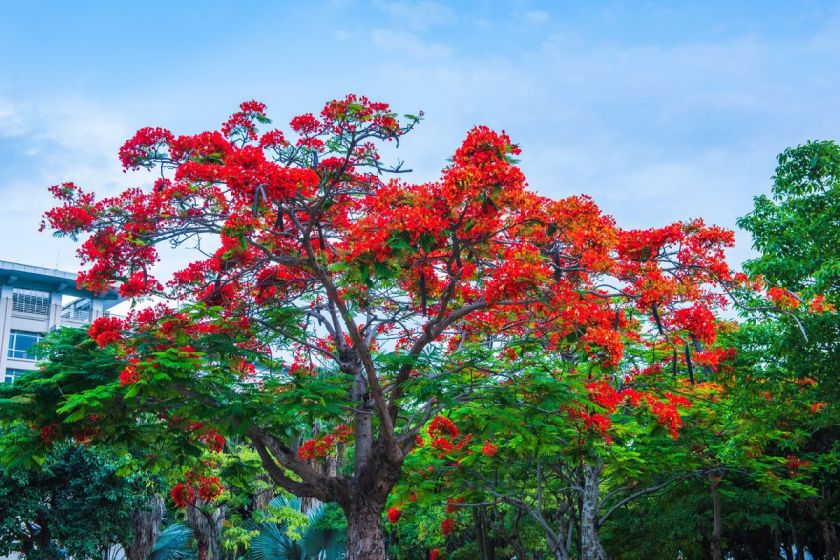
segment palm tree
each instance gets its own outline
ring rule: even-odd
[[[341,529],[322,526],[327,510],[324,505],[318,505],[307,512],[308,523],[302,532],[300,541],[292,539],[288,536],[284,526],[273,523],[265,523],[260,526],[260,535],[252,540],[247,556],[249,560],[344,560],[345,534]],[[299,498],[275,497],[270,504],[278,508],[287,507],[301,511],[301,502]]]
[[[159,534],[155,545],[147,560],[183,560],[195,558],[195,551],[191,548],[191,543],[193,536],[193,532],[189,527],[182,523],[176,522],[168,526]]]
[[[339,528],[324,526],[323,522],[328,510],[324,505],[318,505],[307,512],[307,523],[298,541],[287,534],[286,525],[269,522],[256,525],[259,535],[253,539],[245,556],[246,560],[343,560],[345,556],[345,532]],[[195,560],[196,554],[192,542],[194,537],[192,529],[182,523],[176,522],[166,527],[160,534],[156,544],[148,560]],[[276,497],[269,503],[276,508],[291,508],[301,512],[301,502],[299,498]]]

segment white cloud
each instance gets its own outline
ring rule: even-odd
[[[417,59],[437,59],[448,58],[452,52],[449,48],[441,44],[422,40],[417,35],[407,32],[387,30],[385,29],[377,29],[372,31],[370,36],[373,44],[380,49],[392,52],[396,52],[406,54]]]
[[[42,212],[52,206],[52,200],[46,189],[50,185],[70,180],[99,194],[114,194],[124,183],[125,179],[116,156],[118,148],[125,139],[127,130],[120,117],[85,101],[70,98],[46,102],[35,100],[23,104],[0,99],[0,108],[14,107],[13,113],[0,109],[0,136],[6,136],[6,157],[15,158],[15,172],[6,174],[0,188],[3,203],[0,207],[3,243],[1,259],[49,267],[59,266],[66,269],[76,270],[75,242],[54,240],[50,234],[37,232]]]
[[[0,136],[17,136],[23,133],[26,128],[21,115],[23,107],[4,99],[0,99]]]
[[[279,115],[315,110],[322,101],[352,90],[389,103],[399,112],[426,111],[426,121],[401,143],[398,156],[417,172],[406,180],[432,180],[470,127],[478,123],[506,129],[523,148],[523,166],[532,188],[552,198],[587,192],[624,227],[647,227],[697,215],[728,228],[751,207],[751,196],[768,191],[776,152],[810,138],[835,137],[840,129],[840,100],[836,89],[840,52],[832,24],[801,39],[751,35],[699,41],[596,41],[582,28],[563,29],[559,16],[550,21],[554,34],[543,43],[518,18],[485,20],[485,27],[465,19],[483,17],[481,13],[460,14],[423,10],[424,2],[378,3],[386,15],[368,27],[342,22],[333,37],[350,59],[364,64],[333,64],[328,73],[316,65],[301,68],[296,87],[288,87],[288,74],[242,70],[243,79],[212,84],[213,74],[197,63],[175,88],[158,82],[143,83],[136,94],[142,109],[121,92],[114,102],[125,108],[125,114],[114,114],[79,96],[66,101],[0,98],[0,133],[26,139],[20,150],[32,167],[0,187],[0,192],[10,203],[0,209],[0,237],[17,241],[21,231],[30,231],[49,200],[41,198],[45,185],[71,178],[102,193],[143,180],[136,175],[122,176],[116,164],[116,149],[139,120],[191,129],[214,125],[223,104],[255,96],[268,102],[279,125],[287,121]],[[53,266],[56,244],[46,235],[26,235],[19,243],[6,241],[0,259],[12,253]],[[465,24],[463,37],[443,39],[431,27],[454,23]],[[231,67],[245,56],[233,47],[223,60]],[[489,35],[502,39],[485,52],[476,46]],[[211,92],[199,107],[195,103],[197,84]],[[748,254],[749,240],[741,234],[737,256]],[[255,52],[258,41],[243,52]]]
[[[449,6],[430,0],[422,0],[414,2],[408,1],[395,1],[375,0],[373,5],[384,11],[393,18],[395,24],[402,28],[408,28],[418,30],[423,30],[442,25],[450,25],[456,23],[459,15]]]
[[[524,13],[523,16],[524,21],[528,24],[537,26],[545,24],[549,22],[551,18],[547,12],[539,10],[532,10]]]

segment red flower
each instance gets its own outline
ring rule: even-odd
[[[826,302],[824,296],[819,294],[814,296],[809,304],[809,312],[817,314],[835,311],[835,306],[831,304]]]
[[[212,452],[221,453],[226,443],[226,438],[214,430],[211,429],[198,437],[198,440],[206,445]]]
[[[810,409],[811,414],[812,413],[817,413],[824,409],[827,405],[827,403],[823,402],[816,402],[814,403],[813,403]]]
[[[152,292],[162,290],[163,286],[157,281],[146,273],[141,270],[132,274],[124,283],[120,285],[119,290],[120,295],[125,298],[131,298],[148,294]]]
[[[42,441],[48,446],[52,444],[59,435],[58,424],[48,424],[41,428],[39,436]]]
[[[448,514],[456,512],[459,504],[463,503],[463,497],[457,498],[451,498],[447,499],[447,503],[446,512]]]
[[[183,482],[178,482],[171,490],[170,495],[174,502],[179,508],[183,508],[190,504],[194,503],[195,499],[195,492],[193,487]]]
[[[199,477],[198,486],[198,495],[206,502],[211,502],[218,498],[224,489],[220,482],[218,477],[212,476],[209,477],[205,476]]]
[[[315,438],[305,441],[298,450],[298,456],[303,460],[310,460],[326,458],[334,449],[336,438],[332,435],[327,435],[322,438]]]
[[[715,318],[711,311],[704,305],[700,304],[696,304],[690,307],[677,310],[674,314],[674,323],[677,328],[685,329],[701,341],[707,344],[713,344],[716,338],[716,323]]]
[[[767,294],[774,304],[781,309],[789,311],[798,308],[800,304],[799,298],[793,293],[783,288],[777,287],[772,287],[767,290]]]
[[[121,339],[124,326],[123,321],[115,317],[100,317],[93,322],[88,330],[88,335],[97,342],[98,345],[102,348]]]
[[[132,363],[131,363],[123,369],[119,376],[120,385],[123,386],[130,385],[136,383],[140,380],[139,374],[136,368],[137,359],[132,359]]]
[[[448,517],[441,522],[441,528],[444,534],[448,536],[454,531],[455,527],[455,519]]]
[[[455,445],[449,440],[445,438],[440,437],[435,439],[431,442],[431,446],[436,449],[444,453],[447,453],[455,449]]]
[[[496,455],[498,451],[498,447],[489,441],[485,441],[483,445],[481,450],[482,454],[488,457],[492,457]]]
[[[387,516],[389,523],[394,524],[398,523],[401,515],[401,511],[397,507],[393,507],[387,510]]]
[[[123,165],[124,169],[137,169],[140,167],[150,167],[153,165],[149,160],[160,153],[165,147],[173,141],[173,136],[171,132],[162,128],[158,128],[147,127],[141,129],[119,149],[119,158]]]
[[[333,431],[333,435],[338,442],[345,443],[350,440],[353,435],[353,429],[349,426],[345,424],[339,424]]]
[[[439,549],[438,548],[434,548],[430,551],[429,560],[442,560],[442,557]]]
[[[429,425],[428,430],[429,435],[433,438],[437,438],[443,436],[448,436],[451,440],[459,436],[459,430],[455,424],[450,420],[442,416],[436,416]]]

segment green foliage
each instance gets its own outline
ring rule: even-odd
[[[143,503],[148,492],[155,482],[143,475],[134,475],[126,478],[118,475],[126,460],[99,450],[70,445],[56,445],[47,456],[41,468],[34,469],[0,467],[0,555],[18,550],[31,559],[57,557],[66,554],[78,559],[100,559],[110,546],[129,541],[132,512]]]
[[[793,290],[837,295],[840,285],[840,182],[840,146],[830,141],[821,141],[787,149],[779,157],[772,192],[772,198],[763,195],[755,198],[755,208],[751,213],[738,220],[738,225],[753,234],[754,246],[761,254],[756,258],[745,263],[746,270],[753,274],[761,274],[772,283]]]
[[[193,537],[192,530],[187,526],[181,523],[172,523],[162,530],[150,555],[148,560],[182,560],[195,557],[190,547],[190,543]]]

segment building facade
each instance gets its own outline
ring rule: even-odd
[[[114,290],[101,295],[77,288],[75,274],[68,272],[14,263],[0,260],[0,382],[10,383],[21,374],[36,367],[36,362],[30,348],[51,331],[64,326],[78,327],[88,324],[98,318],[108,314],[109,309],[122,301]]]

